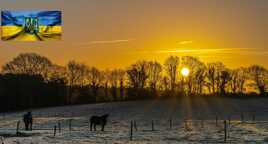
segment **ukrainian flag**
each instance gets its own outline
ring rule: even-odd
[[[2,30],[2,34],[1,39],[5,41],[11,40],[26,41],[35,41],[56,40],[60,40],[61,38],[62,32],[62,28],[61,11],[6,11],[6,10],[1,12],[2,21],[1,22]]]

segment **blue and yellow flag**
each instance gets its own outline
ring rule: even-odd
[[[1,12],[2,22],[1,24],[2,28],[2,34],[1,39],[5,41],[11,40],[26,41],[36,41],[55,40],[59,40],[61,39],[62,29],[61,11],[24,11],[26,10],[20,11],[8,11],[6,10]]]

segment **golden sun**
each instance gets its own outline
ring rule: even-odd
[[[187,77],[189,75],[190,71],[188,68],[184,67],[183,69],[182,67],[181,74],[185,77]]]

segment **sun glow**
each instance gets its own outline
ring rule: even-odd
[[[189,75],[190,71],[188,68],[184,67],[183,69],[182,67],[181,74],[185,77],[187,77]]]

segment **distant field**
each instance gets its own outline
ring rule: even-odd
[[[107,103],[62,107],[48,108],[33,110],[33,114],[35,118],[34,132],[19,131],[22,133],[28,135],[28,137],[17,137],[14,135],[16,131],[16,122],[21,119],[24,112],[6,114],[2,114],[0,120],[0,135],[5,136],[4,141],[7,143],[15,144],[19,143],[24,144],[69,143],[83,144],[90,143],[97,143],[101,144],[106,143],[193,143],[219,143],[223,142],[224,135],[223,128],[223,120],[231,118],[231,124],[228,128],[228,135],[227,142],[240,143],[254,143],[258,142],[263,143],[268,137],[268,98],[255,98],[239,99],[216,97],[193,97],[195,98],[183,97],[185,98],[176,99],[144,101],[122,102]],[[96,132],[90,132],[88,128],[88,120],[91,115],[101,115],[106,113],[110,114],[109,120],[105,132],[98,131]],[[133,130],[133,140],[129,141],[130,123],[131,120],[137,122],[137,131]],[[53,127],[61,123],[62,130],[53,137]],[[69,130],[69,119],[72,119],[71,126],[73,130]],[[246,122],[241,124],[241,114]],[[170,119],[172,119],[172,128],[170,128]],[[216,117],[218,117],[218,124],[216,127]],[[154,131],[152,131],[152,120],[154,125]],[[187,120],[187,131],[185,124],[185,120]],[[253,122],[253,115],[255,119]],[[21,122],[21,129],[23,128]]]

